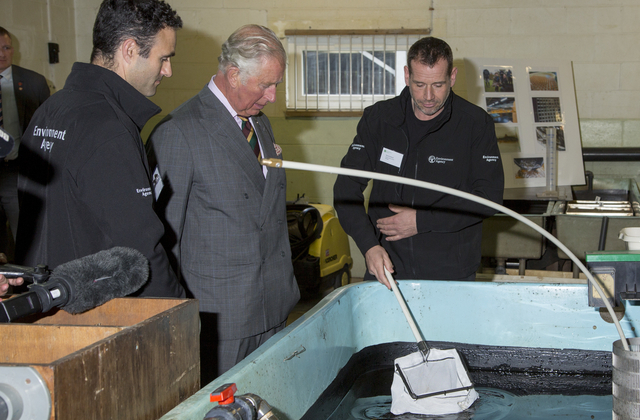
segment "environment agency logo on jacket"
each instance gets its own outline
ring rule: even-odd
[[[428,157],[428,162],[431,163],[443,164],[449,162],[453,162],[453,160],[452,158],[448,158],[438,157],[432,155]]]
[[[499,156],[485,155],[483,155],[483,159],[487,162],[497,162],[500,158]]]

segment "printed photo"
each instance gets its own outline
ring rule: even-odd
[[[495,123],[517,123],[517,117],[516,106],[514,97],[487,97],[486,100],[487,111],[491,116]]]
[[[513,160],[517,170],[515,174],[515,179],[540,178],[545,178],[544,157],[531,157],[529,158],[514,158]]]
[[[558,91],[558,78],[556,72],[552,72],[531,71],[529,72],[530,86],[531,91]]]
[[[533,104],[534,120],[536,123],[545,122],[563,122],[559,97],[532,97]]]
[[[555,139],[556,147],[558,151],[566,151],[564,131],[562,126],[555,126],[551,127],[541,126],[536,128],[536,136],[537,142],[545,148],[546,148],[547,132],[547,128],[555,128]]]
[[[513,73],[511,68],[498,68],[486,67],[483,71],[484,88],[485,92],[514,92]]]
[[[518,132],[518,127],[502,125],[496,125],[496,135],[500,152],[502,153],[521,152],[519,133]]]

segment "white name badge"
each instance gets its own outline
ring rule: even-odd
[[[157,165],[153,173],[152,181],[152,185],[156,201],[157,201],[162,191],[163,187],[163,181],[158,168]]]
[[[389,164],[398,168],[400,168],[403,158],[403,154],[383,147],[382,153],[380,159],[381,162]]]

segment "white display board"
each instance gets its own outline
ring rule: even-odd
[[[510,59],[466,58],[465,65],[469,100],[486,110],[494,120],[505,173],[505,188],[544,187],[546,183],[547,154],[546,149],[546,129],[553,126],[556,130],[557,158],[557,185],[581,185],[585,183],[581,144],[571,63],[544,62],[539,60]]]

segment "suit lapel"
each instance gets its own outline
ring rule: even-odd
[[[263,200],[261,204],[260,217],[261,222],[265,220],[273,208],[274,200],[278,199],[283,196],[277,191],[283,181],[280,177],[282,169],[268,167],[267,170],[266,184],[264,188]],[[261,142],[263,154],[263,158],[276,158],[282,156],[277,156],[274,145],[274,141],[271,130],[265,125],[264,120],[267,117],[258,117],[253,119],[255,129]]]
[[[12,65],[12,75],[14,92],[14,96],[16,103],[17,111],[18,109],[19,122],[21,129],[25,128],[24,123],[25,105],[23,99],[24,95],[21,89],[25,88],[24,84],[23,75],[19,66]]]
[[[200,97],[204,105],[201,120],[201,124],[211,137],[217,139],[216,145],[220,147],[226,151],[226,158],[237,163],[238,171],[242,172],[262,195],[265,188],[265,179],[262,173],[262,169],[241,130],[235,120],[224,106],[206,86],[200,93]]]

